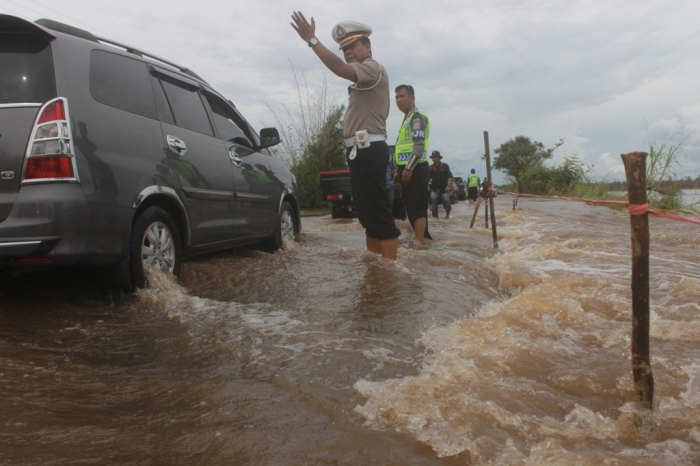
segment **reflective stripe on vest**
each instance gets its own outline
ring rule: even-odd
[[[469,185],[467,186],[471,187],[478,186],[479,182],[479,178],[478,175],[474,174],[470,174],[469,177]]]
[[[411,123],[413,117],[416,112],[423,116],[427,123],[425,131],[424,148],[424,152],[419,162],[419,163],[428,162],[428,147],[430,123],[426,114],[417,109],[405,117],[400,127],[399,132],[394,151],[394,161],[397,166],[399,165],[404,166],[407,164],[411,157],[413,146],[413,137]]]

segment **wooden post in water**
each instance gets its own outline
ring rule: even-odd
[[[650,360],[649,338],[650,330],[649,285],[649,236],[648,215],[646,211],[646,160],[647,154],[643,152],[634,152],[621,155],[626,173],[630,212],[632,255],[632,304],[633,310],[631,347],[632,353],[632,365],[635,388],[637,407],[651,410],[653,406],[654,384]]]
[[[478,198],[477,202],[476,203],[471,221],[469,228],[472,229],[481,203],[482,198]]]
[[[485,207],[485,228],[488,229],[489,225],[489,206],[488,202],[486,202],[484,203]]]
[[[490,206],[491,213],[492,233],[494,249],[498,249],[497,229],[495,215],[493,191],[493,183],[490,160],[490,151],[488,131],[483,132],[485,148],[485,155],[487,174],[488,181],[487,200]]]
[[[516,198],[514,197],[512,201],[512,210],[515,211],[516,207]]]

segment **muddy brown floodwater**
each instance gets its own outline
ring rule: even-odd
[[[635,412],[630,354],[631,306],[629,216],[624,212],[572,202],[520,199],[517,211],[511,211],[511,196],[498,196],[499,252],[495,251],[481,214],[473,230],[468,228],[473,206],[458,202],[450,219],[430,220],[435,242],[426,249],[413,248],[408,224],[402,221],[399,260],[391,266],[365,251],[363,232],[356,221],[307,216],[300,239],[289,250],[271,255],[245,248],[186,261],[178,283],[160,276],[152,288],[125,296],[99,288],[87,272],[67,271],[28,276],[0,284],[0,465],[122,464],[127,465],[253,465],[700,464],[700,227],[651,218],[651,352],[656,388],[654,413],[640,418]]]

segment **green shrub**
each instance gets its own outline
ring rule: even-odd
[[[316,208],[326,205],[321,196],[320,179],[319,171],[347,169],[342,128],[342,119],[344,107],[340,106],[335,108],[327,117],[318,134],[314,135],[311,143],[301,148],[300,152],[295,155],[291,171],[296,178],[302,208]]]

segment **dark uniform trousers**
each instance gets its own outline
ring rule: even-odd
[[[360,223],[365,228],[367,237],[382,240],[397,238],[400,234],[400,230],[396,227],[386,189],[386,173],[389,162],[389,148],[385,141],[371,142],[370,147],[363,149],[357,149],[355,160],[347,159],[350,172],[353,196]],[[353,148],[347,148],[346,157],[350,154]]]

